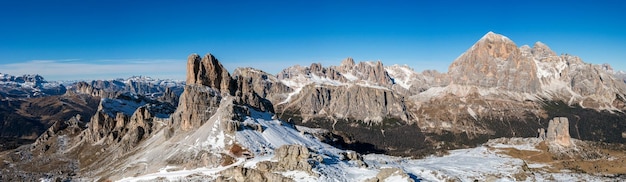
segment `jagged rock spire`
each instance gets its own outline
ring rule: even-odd
[[[186,82],[188,85],[193,84],[197,84],[211,87],[217,90],[228,93],[232,95],[233,89],[232,79],[227,69],[225,69],[219,61],[211,54],[207,53],[202,59],[198,54],[193,54],[188,57],[187,70],[187,78]]]

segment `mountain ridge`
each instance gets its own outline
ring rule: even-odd
[[[445,155],[447,150],[480,147],[466,151],[493,161],[506,161],[511,167],[492,165],[485,172],[510,180],[545,179],[542,175],[554,173],[543,169],[533,172],[525,169],[526,161],[518,159],[502,159],[491,145],[482,145],[502,136],[506,146],[509,138],[541,136],[542,129],[547,128],[549,141],[534,139],[511,140],[534,146],[548,145],[553,148],[553,135],[567,145],[555,147],[586,147],[585,140],[617,145],[623,144],[626,131],[626,84],[608,72],[608,66],[585,64],[580,58],[568,55],[557,56],[543,43],[519,47],[504,36],[489,32],[452,63],[447,74],[429,70],[418,74],[410,68],[399,66],[384,66],[382,62],[356,62],[350,58],[343,60],[340,66],[323,67],[319,62],[306,66],[291,66],[274,75],[252,68],[238,68],[231,74],[210,52],[203,57],[192,53],[187,60],[187,80],[176,104],[169,103],[177,96],[171,91],[158,98],[132,93],[135,89],[121,91],[101,99],[95,114],[87,121],[80,115],[56,123],[33,143],[0,155],[7,180],[26,180],[58,178],[93,180],[133,180],[132,176],[149,177],[153,174],[166,174],[171,171],[185,173],[184,180],[289,180],[369,180],[402,179],[407,181],[425,179],[443,180],[456,178],[486,180],[490,178],[482,174],[457,174],[445,170],[447,177],[425,173],[434,169],[403,165],[429,165],[404,158],[382,163],[392,158],[381,154],[419,158],[434,154]],[[588,155],[572,148],[538,149],[527,150],[544,152],[548,150],[551,155]],[[83,90],[72,94],[95,98],[92,90],[105,90],[86,83]],[[488,170],[507,168],[505,173]],[[598,158],[583,156],[585,160]]]

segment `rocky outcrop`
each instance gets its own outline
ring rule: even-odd
[[[266,171],[270,172],[279,171],[293,171],[295,170],[307,172],[311,175],[317,175],[312,172],[312,166],[309,162],[311,155],[309,151],[305,146],[299,145],[284,145],[275,150],[275,158],[274,158],[277,162],[266,161],[257,163],[257,169],[261,171]]]
[[[348,151],[340,153],[340,160],[345,160],[354,162],[357,166],[362,167],[368,167],[368,165],[363,161],[363,157],[358,153],[357,152],[348,150]]]
[[[567,147],[573,145],[570,135],[569,130],[569,123],[568,118],[564,117],[557,117],[549,121],[549,125],[547,130],[546,131],[546,140],[549,142],[557,144],[563,146]]]
[[[214,115],[218,108],[222,99],[221,93],[218,91],[211,88],[205,86],[195,85],[186,85],[185,89],[180,98],[179,104],[174,114],[172,114],[172,121],[174,125],[179,125],[183,130],[187,130],[198,127],[205,123],[212,115]]]
[[[182,128],[184,130],[188,130],[202,126],[210,117],[214,115],[221,102],[223,96],[231,95],[235,94],[236,83],[232,79],[229,73],[213,55],[207,54],[202,58],[197,54],[193,54],[188,57],[187,66],[187,77],[185,89],[181,95],[178,106],[175,112],[172,116],[172,122],[174,126]]]
[[[303,67],[298,65],[287,68],[280,72],[277,76],[278,80],[283,80],[289,82],[291,86],[295,86],[300,87],[311,83],[336,85],[339,84],[358,84],[384,87],[389,88],[394,84],[393,80],[389,75],[381,61],[373,62],[363,62],[355,63],[352,58],[347,58],[338,66],[323,67],[320,63],[314,63],[307,67]]]
[[[141,141],[151,136],[152,133],[157,130],[156,120],[161,120],[161,122],[166,118],[168,118],[170,113],[174,112],[174,107],[166,103],[162,103],[143,97],[127,93],[119,95],[116,99],[103,99],[95,115],[89,124],[88,130],[82,134],[84,139],[91,143],[100,142],[109,145],[119,145],[125,152],[134,147]]]
[[[389,181],[388,178],[390,178],[392,176],[399,176],[403,181],[412,182],[415,180],[411,179],[409,175],[401,169],[397,168],[382,168],[375,178],[372,178],[365,181],[370,182],[380,182]]]
[[[238,166],[234,166],[220,172],[220,176],[216,181],[293,181],[293,180],[276,173],[280,172],[295,171],[303,171],[308,173],[308,174],[316,176],[317,174],[312,172],[312,167],[309,163],[311,155],[309,151],[306,147],[299,145],[284,145],[275,150],[275,155],[274,160],[278,162],[267,161],[263,161],[256,164],[256,169],[254,169]]]
[[[239,88],[235,91],[234,96],[236,96],[237,100],[236,102],[242,105],[249,106],[258,110],[262,111],[275,112],[272,103],[268,100],[259,95],[254,89],[255,84],[253,83],[255,79],[251,77],[236,77],[236,87]]]
[[[158,97],[158,101],[171,104],[173,106],[177,106],[179,101],[180,93],[176,93],[172,88],[169,87],[165,89],[165,91],[162,96]]]
[[[338,69],[343,75],[347,75],[347,78],[353,78],[349,81],[355,81],[355,79],[360,81],[364,81],[367,83],[371,83],[377,85],[386,87],[390,87],[393,83],[392,79],[387,72],[381,61],[371,62],[359,62],[357,65],[352,58],[346,58],[341,64]]]
[[[263,182],[292,182],[293,180],[285,177],[279,174],[269,172],[265,172],[255,169],[247,168],[239,166],[235,166],[220,172],[220,176],[215,180],[218,182],[244,182],[248,181]]]
[[[203,85],[218,90],[223,93],[234,95],[235,87],[236,86],[232,83],[232,79],[227,69],[225,69],[219,61],[211,54],[207,54],[202,58],[197,54],[193,54],[188,57],[187,68],[187,74],[186,85],[192,85],[194,84],[199,85]]]
[[[247,80],[247,83],[240,83],[247,85],[244,88],[248,89],[248,94],[252,91],[256,92],[261,98],[265,98],[273,103],[278,103],[286,99],[286,94],[293,92],[293,88],[291,88],[282,83],[277,77],[273,75],[257,69],[251,68],[236,68],[232,76],[238,80]],[[241,92],[246,93],[246,90]]]
[[[54,123],[51,127],[38,137],[37,139],[31,146],[33,153],[38,154],[48,153],[52,150],[54,152],[63,152],[70,147],[65,147],[71,142],[67,142],[70,138],[79,135],[86,127],[85,123],[82,118],[79,114],[66,121],[58,121]]]
[[[109,85],[109,82],[99,81],[94,81],[90,84],[82,81],[77,83],[73,86],[72,91],[78,93],[90,95],[94,97],[110,98],[114,98],[118,95],[121,94],[121,88],[118,88],[119,90],[111,88],[112,86]],[[104,89],[107,88],[109,89]]]
[[[179,100],[178,108],[172,117],[172,121],[175,126],[180,127],[184,130],[189,130],[203,125],[210,117],[214,115],[223,97],[234,96],[234,103],[241,105],[248,106],[261,111],[268,111],[273,112],[274,110],[272,103],[262,96],[258,94],[257,90],[263,91],[271,89],[265,87],[261,84],[266,77],[259,73],[259,77],[255,77],[251,74],[245,74],[232,78],[228,72],[216,58],[210,54],[205,55],[201,60],[198,54],[193,54],[189,56],[187,66],[187,84]],[[251,75],[251,77],[243,76],[245,75]]]

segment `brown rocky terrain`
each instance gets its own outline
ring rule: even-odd
[[[84,95],[69,93],[63,95],[40,97],[36,98],[13,100],[8,99],[0,101],[0,134],[1,140],[0,149],[3,150],[15,148],[20,145],[33,142],[41,133],[57,122],[62,122],[78,114],[88,118],[91,117],[96,110],[99,98],[96,98]]]

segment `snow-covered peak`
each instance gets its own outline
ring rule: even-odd
[[[494,33],[495,32],[490,31],[482,37],[479,41],[480,42],[488,41],[491,42],[496,41],[509,42],[513,42],[509,38],[503,35]]]
[[[15,76],[7,74],[0,73],[0,94],[10,97],[15,98],[33,97],[37,97],[49,95],[59,95],[65,93],[66,90],[64,86],[58,82],[49,82],[44,79],[42,75],[31,74],[19,76]]]
[[[154,79],[148,76],[134,76],[130,77],[124,80],[127,81],[131,81],[148,82],[152,82],[156,80],[157,79]]]

